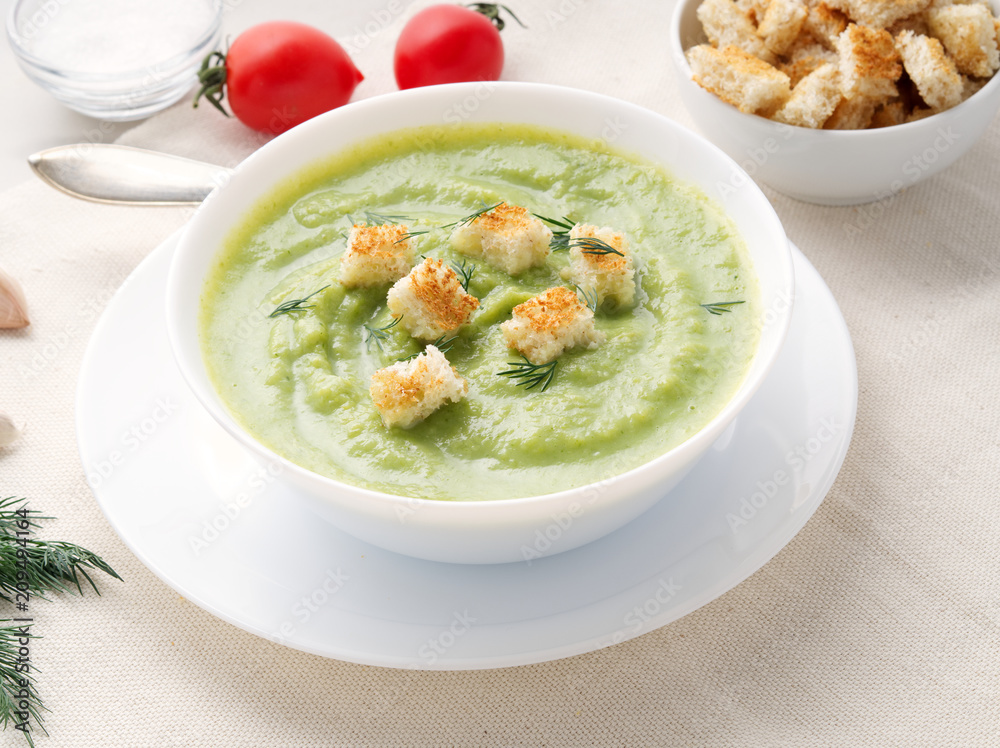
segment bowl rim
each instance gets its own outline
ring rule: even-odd
[[[979,104],[979,100],[993,95],[995,89],[1000,88],[1000,69],[979,90],[955,106],[914,121],[884,127],[853,130],[827,130],[820,128],[811,128],[776,122],[760,115],[744,112],[693,82],[692,73],[685,54],[686,48],[681,33],[681,22],[687,12],[701,4],[705,0],[677,0],[671,16],[670,29],[671,55],[675,68],[683,79],[679,84],[692,86],[696,89],[735,114],[745,118],[751,118],[756,123],[785,129],[791,128],[795,137],[829,140],[840,139],[847,141],[862,138],[891,140],[904,129],[914,130],[939,126],[944,116],[955,116]],[[988,0],[995,16],[1000,18],[1000,0]]]
[[[82,70],[67,70],[54,66],[51,62],[39,57],[28,50],[23,43],[25,39],[17,28],[17,13],[29,0],[14,0],[6,17],[5,27],[7,38],[11,48],[19,62],[57,78],[74,83],[104,83],[127,82],[137,76],[149,76],[151,69],[174,67],[182,64],[196,52],[199,52],[218,35],[225,7],[223,0],[207,0],[212,7],[213,13],[206,29],[186,50],[146,66],[113,73],[101,73]]]
[[[179,278],[186,254],[192,254],[190,236],[211,209],[216,193],[229,189],[232,184],[290,141],[314,130],[322,130],[340,118],[371,108],[393,106],[390,102],[453,94],[458,100],[463,92],[474,92],[483,82],[445,84],[386,93],[354,102],[302,123],[263,145],[232,170],[232,178],[213,192],[184,228],[171,263],[167,281],[166,304],[167,333],[174,358],[184,380],[204,408],[223,429],[252,452],[296,476],[345,494],[394,507],[432,507],[452,513],[487,515],[501,508],[534,506],[561,502],[600,487],[609,487],[641,472],[647,472],[669,459],[688,459],[692,465],[728,427],[767,377],[785,342],[794,306],[794,272],[790,244],[782,224],[769,200],[749,176],[744,187],[758,204],[765,221],[772,224],[782,239],[778,253],[781,287],[788,292],[787,310],[777,315],[774,348],[754,377],[752,372],[761,352],[759,345],[736,392],[704,426],[675,447],[621,473],[572,488],[529,496],[484,500],[443,500],[394,494],[352,484],[308,469],[275,452],[248,432],[227,409],[213,386],[205,393],[188,368],[189,361],[182,355],[182,332],[175,308],[183,289]],[[654,120],[681,138],[692,138],[711,151],[728,169],[742,172],[742,168],[712,142],[672,119],[634,103],[595,92],[553,84],[502,81],[489,83],[497,90],[518,91],[583,98],[597,104],[616,106]],[[268,187],[251,199],[243,200],[248,211],[276,187],[304,169],[300,166],[272,177]],[[335,148],[315,159],[330,158],[352,144],[408,127],[384,129],[340,144]],[[595,508],[612,501],[613,491],[601,491],[596,499],[587,505]],[[701,188],[697,188],[721,210],[720,202]],[[522,123],[517,117],[490,121]],[[199,355],[198,366],[205,368],[203,355]],[[230,220],[227,233],[239,224]],[[449,126],[429,122],[422,126]],[[669,164],[659,163],[661,167],[669,172]],[[651,157],[633,154],[652,161]],[[554,131],[561,128],[544,126]],[[624,146],[620,151],[630,153]]]

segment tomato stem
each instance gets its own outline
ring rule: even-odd
[[[500,15],[500,9],[502,9],[508,14],[523,28],[527,28],[507,5],[495,3],[472,3],[465,6],[485,16],[495,27],[498,31],[502,31],[505,26],[505,21]]]
[[[194,108],[198,106],[199,99],[203,96],[218,110],[226,117],[230,116],[221,103],[225,96],[226,68],[226,55],[218,51],[212,51],[203,61],[198,73],[198,78],[200,86],[193,103]]]

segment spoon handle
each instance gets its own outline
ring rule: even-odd
[[[37,175],[52,186],[74,197],[105,203],[140,205],[189,205],[201,203],[213,189],[228,181],[231,170],[224,167],[158,152],[111,144],[79,144],[54,147],[29,156],[28,162]]]

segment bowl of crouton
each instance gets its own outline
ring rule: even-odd
[[[946,0],[821,0],[679,0],[672,22],[673,57],[682,99],[699,129],[739,164],[748,175],[784,194],[807,202],[829,205],[850,205],[883,200],[943,170],[971,149],[992,121],[1000,104],[1000,11],[1000,4]],[[729,186],[739,189],[743,175],[735,172]]]
[[[206,200],[187,226],[173,258],[167,285],[166,319],[169,339],[182,376],[208,414],[322,517],[365,542],[410,556],[453,564],[516,562],[571,550],[626,525],[662,499],[723,435],[763,382],[782,348],[794,298],[791,250],[779,220],[763,193],[752,183],[733,193],[718,188],[738,166],[710,142],[658,113],[613,98],[570,88],[522,83],[471,83],[426,87],[368,99],[331,111],[283,134],[254,153]],[[325,450],[347,454],[353,480],[316,467]],[[704,418],[672,362],[705,384]],[[609,114],[629,125],[612,146],[600,139]],[[472,98],[479,103],[460,123],[442,125],[442,117]],[[627,362],[659,346],[666,352],[640,365]],[[512,443],[529,428],[535,435],[512,457]],[[667,259],[690,257],[692,271],[676,270]],[[269,436],[293,431],[294,449]],[[455,445],[455,455],[436,456],[445,443]],[[584,222],[582,204],[602,225]],[[380,489],[379,470],[395,481]],[[591,403],[601,416],[584,422]]]

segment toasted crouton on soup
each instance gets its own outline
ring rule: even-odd
[[[605,341],[605,335],[594,328],[594,312],[581,302],[575,292],[559,285],[514,307],[511,319],[500,325],[508,346],[515,349],[533,364],[540,365],[552,361],[564,351],[577,346],[593,349]]]
[[[599,228],[589,224],[577,224],[570,230],[570,264],[563,275],[585,292],[595,294],[599,305],[609,300],[614,307],[628,307],[634,302],[635,286],[633,260],[627,236],[608,227]],[[604,250],[601,243],[605,245],[613,251]],[[585,240],[596,240],[589,243]]]
[[[501,203],[492,209],[479,215],[473,220],[455,228],[451,236],[452,246],[459,252],[470,257],[482,257],[487,263],[512,275],[516,275],[531,267],[543,265],[549,253],[552,232],[543,222],[533,216],[523,207]]]
[[[394,317],[401,318],[402,325],[416,338],[430,340],[457,329],[468,320],[473,311],[480,305],[478,299],[465,291],[454,270],[440,259],[427,258],[407,275],[395,283],[388,292],[387,304]]]
[[[772,66],[734,46],[728,46],[720,50],[708,45],[699,45],[688,50],[687,57],[693,73],[694,81],[726,102],[747,113],[770,114],[784,104],[791,94],[789,77]]]
[[[374,372],[370,384],[370,395],[386,427],[409,428],[421,421],[446,403],[459,401],[468,393],[468,383],[449,363],[443,354],[434,345],[428,345],[423,353],[408,361],[398,362]]]
[[[406,225],[374,225],[354,224],[348,237],[347,249],[341,257],[340,283],[348,287],[368,287],[392,283],[406,275],[414,264],[414,246]]]

